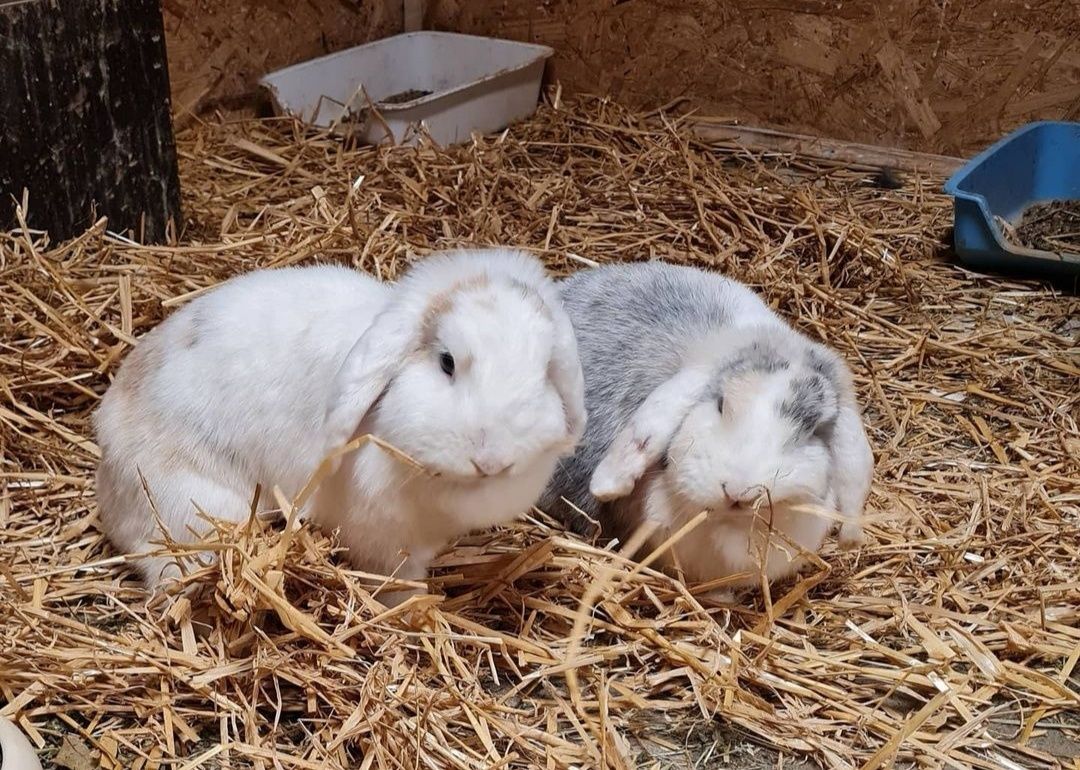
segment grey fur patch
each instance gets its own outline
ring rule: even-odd
[[[772,374],[789,369],[791,365],[790,361],[775,347],[763,341],[757,340],[739,349],[729,358],[720,363],[715,373],[709,393],[713,399],[721,399],[724,394],[724,387],[731,378],[749,374]]]
[[[835,362],[827,353],[820,349],[815,347],[808,348],[806,359],[808,366],[815,372],[831,382],[835,382],[837,374]]]
[[[835,390],[826,378],[815,374],[793,380],[790,393],[780,406],[780,414],[794,423],[798,431],[798,436],[805,437],[817,433],[825,440],[829,431],[837,413],[837,396]]]
[[[601,521],[605,535],[620,535],[633,528],[638,514],[633,501],[603,506],[588,493],[592,473],[608,450],[614,438],[652,391],[680,370],[687,347],[714,330],[726,328],[751,308],[758,313],[766,306],[742,285],[715,274],[685,267],[655,262],[606,266],[580,271],[559,284],[563,303],[574,328],[585,379],[585,396],[588,418],[585,433],[574,454],[560,462],[538,506],[581,534],[588,534],[593,525],[562,500],[564,496],[588,516]]]

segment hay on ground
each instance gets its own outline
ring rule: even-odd
[[[873,187],[873,174],[698,142],[678,125],[654,125],[603,101],[551,107],[505,133],[450,150],[352,148],[284,121],[206,122],[179,136],[187,227],[173,246],[138,246],[96,224],[74,241],[58,245],[23,227],[0,237],[0,708],[62,764],[111,768],[498,768],[783,766],[785,757],[806,757],[825,767],[1049,768],[1075,766],[1041,737],[1077,725],[1080,642],[1080,411],[1077,300],[1043,285],[971,275],[941,256],[951,210],[935,179],[908,178],[900,191]],[[121,356],[172,308],[238,271],[322,260],[346,262],[390,280],[416,255],[463,243],[514,244],[534,250],[558,272],[615,260],[661,259],[719,269],[752,284],[799,327],[843,351],[854,368],[877,456],[869,545],[851,554],[827,547],[822,566],[799,581],[727,606],[708,605],[691,587],[564,533],[536,511],[522,524],[466,538],[439,559],[434,586],[447,594],[386,612],[376,599],[381,580],[346,570],[325,533],[257,520],[218,531],[223,559],[189,579],[204,588],[200,600],[148,607],[124,555],[114,553],[97,530],[92,475],[98,453],[87,419]],[[199,607],[213,607],[213,632],[198,634]]]

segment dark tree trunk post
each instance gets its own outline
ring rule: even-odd
[[[170,220],[179,224],[179,186],[170,111],[169,84],[160,0],[0,0],[0,229],[12,226],[16,204],[29,191],[28,224],[61,240],[76,235],[92,223],[94,216],[108,216],[110,229],[149,243],[164,240]]]

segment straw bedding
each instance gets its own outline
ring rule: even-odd
[[[805,760],[827,767],[1077,767],[1067,748],[1076,737],[1080,643],[1080,409],[1077,299],[1042,286],[969,275],[941,256],[950,211],[936,180],[909,179],[900,191],[872,187],[873,174],[697,143],[681,126],[654,124],[602,101],[550,106],[507,133],[449,151],[355,149],[279,120],[200,124],[179,137],[188,225],[174,246],[141,247],[109,234],[102,222],[65,245],[23,228],[0,237],[0,476],[0,704],[62,768],[364,768],[782,766]],[[373,597],[381,580],[345,570],[326,534],[276,520],[218,530],[221,562],[188,578],[203,591],[195,600],[148,605],[131,572],[96,528],[92,475],[97,453],[87,420],[118,361],[141,334],[190,296],[241,270],[323,260],[344,261],[389,279],[428,250],[469,242],[515,244],[536,250],[560,273],[594,262],[656,258],[717,268],[751,283],[799,327],[843,351],[855,370],[878,460],[868,546],[849,554],[829,546],[806,578],[718,607],[679,582],[563,532],[535,511],[522,524],[465,539],[440,558],[433,585],[444,594],[388,613]],[[192,622],[210,608],[211,632]]]

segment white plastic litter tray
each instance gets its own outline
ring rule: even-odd
[[[440,146],[468,141],[473,130],[485,133],[497,131],[535,111],[546,60],[555,53],[550,47],[454,33],[425,31],[396,35],[279,70],[263,77],[259,83],[269,91],[276,113],[293,115],[314,126],[350,133],[369,143],[410,143],[418,140],[422,128]]]

